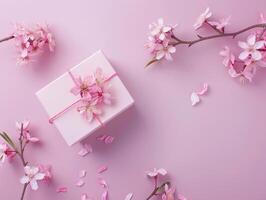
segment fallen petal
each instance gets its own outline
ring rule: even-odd
[[[80,151],[78,152],[78,156],[79,155],[83,157],[90,153],[92,153],[92,146],[89,144],[84,144]]]
[[[191,98],[190,96],[192,106],[194,106],[200,102],[200,99],[197,93],[193,92],[191,95]]]
[[[127,194],[127,196],[125,198],[125,200],[131,200],[133,197],[133,193],[131,193]]]
[[[79,173],[79,178],[84,178],[86,176],[87,172],[86,170],[81,170]]]
[[[106,180],[105,180],[101,178],[99,178],[99,183],[103,188],[107,188],[108,186]]]
[[[101,200],[108,200],[108,191],[105,191],[102,195],[102,196]]]
[[[100,174],[106,171],[108,168],[108,167],[104,165],[102,166],[98,169],[98,174]]]
[[[81,200],[88,200],[88,195],[85,193],[84,192],[81,196]]]
[[[85,182],[83,180],[79,180],[76,184],[77,187],[81,187],[85,185]]]
[[[198,95],[203,95],[204,94],[208,91],[208,87],[209,87],[207,83],[205,83],[204,82],[203,87],[200,91],[197,92]]]
[[[64,193],[68,191],[67,187],[60,187],[58,188],[57,188],[56,192],[59,193]]]

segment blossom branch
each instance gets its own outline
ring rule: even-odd
[[[170,182],[168,181],[166,182],[165,182],[159,186],[157,187],[155,187],[155,188],[152,192],[147,198],[146,200],[148,200],[152,198],[154,196],[158,195],[159,193],[158,192],[162,190],[163,191],[165,190],[163,190],[166,185],[170,185]]]
[[[3,42],[10,40],[15,38],[15,36],[11,35],[13,36],[9,36],[2,39],[0,39],[0,43]]]
[[[182,44],[187,44],[189,47],[197,43],[207,40],[216,39],[214,38],[229,37],[235,38],[238,35],[248,31],[255,28],[266,28],[266,23],[262,23],[264,24],[256,24],[240,30],[235,32],[227,33],[220,32],[220,34],[213,35],[205,37],[199,37],[199,39],[193,40],[182,40],[178,38],[174,35],[171,37],[177,41],[177,42],[172,45],[176,46]]]

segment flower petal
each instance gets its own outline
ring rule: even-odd
[[[248,49],[249,47],[247,43],[245,42],[239,41],[238,43],[239,47],[243,48],[244,49]]]
[[[128,193],[130,194],[127,194],[124,200],[131,200],[133,197],[133,193]]]
[[[108,191],[105,191],[102,195],[101,200],[108,200]]]
[[[253,59],[256,61],[258,61],[262,59],[262,54],[258,51],[253,51],[251,54]]]
[[[241,60],[243,60],[247,59],[250,54],[249,51],[244,51],[240,53],[239,58]]]
[[[79,181],[78,179],[78,182],[76,184],[77,187],[81,187],[85,185],[85,182],[84,181],[80,179]]]
[[[251,35],[247,38],[248,45],[249,44],[251,46],[255,45],[256,40],[256,36],[257,35],[253,34]]]
[[[23,184],[29,183],[30,180],[28,176],[24,176],[20,179],[20,183]]]
[[[194,106],[200,102],[200,99],[197,93],[193,92],[191,95],[191,98],[190,96],[192,106]]]
[[[104,165],[102,166],[98,169],[98,174],[100,174],[106,171],[107,171],[108,167]]]
[[[30,183],[32,190],[37,190],[38,189],[38,185],[37,181],[33,179],[33,180],[30,181]]]

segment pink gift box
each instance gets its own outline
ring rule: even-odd
[[[80,112],[78,112],[76,104],[72,105],[75,102],[79,101],[81,95],[75,95],[69,91],[76,85],[72,77],[80,76],[84,77],[92,74],[100,67],[106,76],[112,76],[116,73],[102,52],[98,51],[91,56],[87,58],[67,72],[62,75],[37,92],[36,95],[47,112],[50,119],[58,115],[60,115],[52,121],[57,128],[69,146],[83,139],[87,136],[91,134],[106,123],[133,105],[134,101],[126,88],[120,79],[118,75],[113,76],[108,82],[110,85],[110,92],[112,96],[111,103],[110,105],[100,105],[102,112],[90,121],[86,120]]]

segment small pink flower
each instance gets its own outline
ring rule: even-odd
[[[215,21],[209,21],[208,23],[213,26],[217,28],[218,30],[223,31],[224,31],[224,28],[228,25],[231,18],[231,16],[230,16],[226,18],[223,18],[217,22]]]
[[[22,122],[16,122],[16,125],[15,123],[17,130],[21,131],[21,127],[23,126],[23,133],[24,131],[28,131],[28,130],[30,123],[30,121],[29,120],[25,120]]]
[[[152,171],[148,171],[147,174],[147,176],[152,178],[157,177],[160,175],[164,176],[168,173],[167,172],[166,170],[162,168],[158,169],[154,168]]]
[[[101,115],[102,113],[102,111],[96,107],[96,102],[93,102],[91,103],[87,101],[83,101],[83,105],[79,106],[77,109],[78,111],[87,121],[92,122],[92,121],[95,117],[96,116]]]
[[[52,175],[52,169],[51,165],[39,165],[38,167],[40,172],[44,174],[45,175],[43,180],[46,182],[50,182],[53,176]]]
[[[93,84],[94,82],[94,80],[92,76],[87,76],[83,78],[81,76],[74,78],[75,84],[75,86],[69,91],[75,95],[79,95],[83,96],[81,97],[86,96],[86,98],[89,98],[90,96],[89,90],[89,86]]]
[[[247,42],[243,42],[241,41],[237,44],[244,50],[241,54],[240,52],[239,59],[241,60],[245,60],[249,58],[250,58],[255,61],[258,61],[262,59],[262,54],[259,50],[263,48],[265,45],[266,44],[265,41],[256,41],[256,36],[254,33],[247,38]]]
[[[263,13],[260,13],[260,23],[266,23],[266,18]]]
[[[0,145],[0,166],[7,160],[5,159],[9,159],[15,156],[16,154],[7,144],[3,143],[1,144]]]
[[[220,52],[220,55],[224,57],[223,64],[224,66],[228,67],[232,66],[235,62],[235,58],[234,53],[233,55],[229,47],[227,46],[223,47],[225,48]]]
[[[207,20],[208,19],[212,16],[212,11],[211,13],[209,8],[207,8],[204,13],[201,14],[198,18],[195,24],[193,25],[195,30],[196,30],[202,27],[202,26]]]
[[[162,200],[175,200],[175,189],[173,188],[169,188],[168,184],[166,184],[164,190],[165,188],[165,190],[162,196]]]
[[[168,44],[168,42],[164,42],[159,46],[158,47],[156,54],[156,58],[157,60],[161,60],[162,58],[166,58],[166,60],[172,60],[172,58],[171,54],[172,54],[176,52],[176,48],[173,46]]]
[[[163,18],[159,18],[157,23],[153,23],[149,25],[150,32],[152,36],[157,38],[162,41],[166,39],[169,34],[171,35],[171,31],[175,28],[173,27],[168,25],[164,25],[164,21]]]
[[[37,181],[43,180],[45,178],[45,174],[40,172],[39,168],[38,167],[34,167],[26,166],[24,168],[25,173],[25,177],[24,175],[20,180],[21,183],[24,184],[30,184],[30,185],[32,189],[32,190],[36,190],[38,189],[38,185]]]
[[[229,75],[234,78],[235,78],[239,77],[241,82],[242,81],[249,80],[247,81],[252,82],[252,80],[254,76],[256,73],[256,66],[251,64],[251,65],[246,66],[243,68],[245,69],[237,70],[233,67],[231,67],[228,71]]]
[[[33,28],[29,28],[23,25],[24,24],[17,24],[19,23],[15,24],[15,30],[13,34],[19,54],[18,60],[18,64],[26,64],[31,61],[32,61],[33,57],[34,57],[43,51],[46,44],[48,46],[50,51],[54,51],[55,43],[55,42],[54,38],[47,25],[45,24],[42,25],[38,24],[34,27]]]

